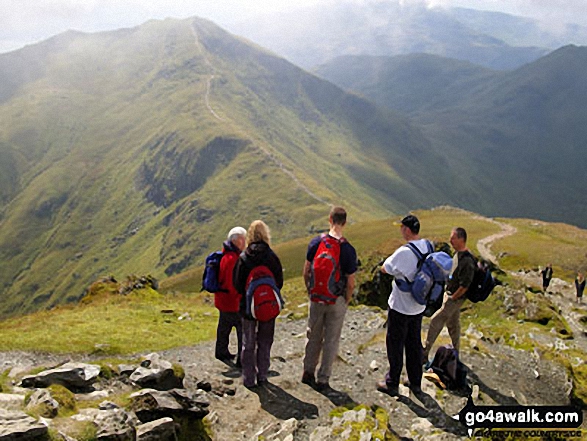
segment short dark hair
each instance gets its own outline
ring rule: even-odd
[[[330,214],[329,216],[333,224],[340,225],[344,225],[346,224],[347,214],[345,209],[344,208],[335,206],[331,209]]]
[[[457,238],[464,240],[465,243],[467,240],[467,233],[465,229],[461,227],[455,227],[454,230]]]
[[[401,224],[408,228],[414,234],[418,234],[420,230],[420,223],[417,217],[413,215],[407,215],[401,220]]]

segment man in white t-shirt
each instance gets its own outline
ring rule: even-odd
[[[399,385],[403,362],[404,349],[406,358],[406,367],[410,389],[415,393],[421,393],[422,367],[422,351],[421,330],[422,316],[426,306],[417,303],[410,292],[400,290],[396,282],[397,278],[412,282],[418,269],[418,257],[409,247],[403,245],[387,258],[380,270],[395,277],[388,303],[389,308],[386,340],[387,354],[390,367],[384,381],[377,382],[377,390],[396,397],[399,393]],[[402,236],[407,242],[412,242],[424,254],[429,252],[429,241],[419,238],[420,223],[416,216],[408,215],[402,219],[400,228]]]

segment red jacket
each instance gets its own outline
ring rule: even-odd
[[[240,303],[241,296],[234,287],[233,280],[233,271],[236,263],[240,255],[240,251],[232,243],[227,241],[223,245],[223,250],[224,254],[220,262],[219,280],[220,286],[222,290],[214,294],[215,307],[222,312],[238,312]]]

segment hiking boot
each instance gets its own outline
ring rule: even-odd
[[[314,375],[308,372],[304,371],[302,377],[301,382],[310,386],[313,387],[317,384],[316,383]]]
[[[319,392],[324,391],[330,388],[329,383],[327,382],[316,382],[315,385],[314,389]]]
[[[387,394],[391,396],[399,396],[399,389],[397,386],[393,387],[394,386],[390,386],[384,381],[380,381],[376,383],[376,387],[378,391]]]
[[[432,372],[427,372],[423,374],[424,378],[432,382],[440,388],[442,389],[446,389],[446,385],[445,384],[436,373]]]

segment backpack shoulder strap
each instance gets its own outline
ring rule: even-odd
[[[406,245],[418,258],[419,263],[424,260],[427,256],[433,252],[433,248],[431,243],[428,241],[426,241],[427,248],[428,252],[426,254],[422,253],[418,247],[413,243],[409,241]]]

